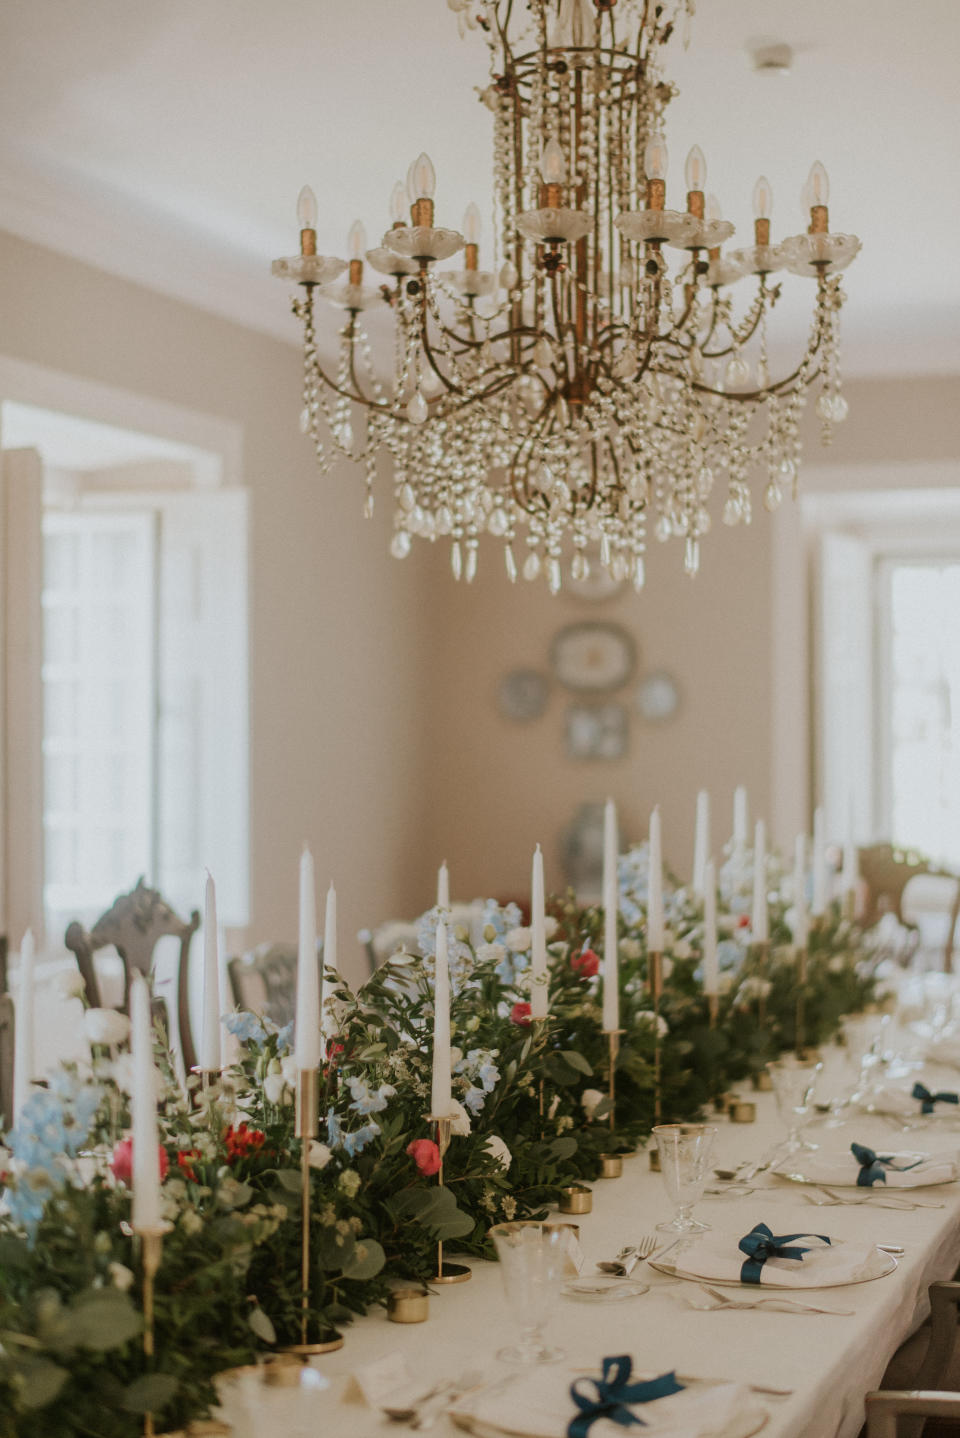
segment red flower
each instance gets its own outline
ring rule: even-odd
[[[177,1164],[184,1177],[193,1183],[198,1181],[196,1172],[193,1166],[193,1160],[201,1157],[198,1149],[182,1150],[177,1152]]]
[[[116,1179],[127,1186],[132,1186],[133,1168],[133,1139],[131,1135],[117,1143],[109,1166]],[[167,1153],[162,1145],[158,1145],[159,1167],[161,1183],[166,1175],[169,1166]]]
[[[600,961],[596,953],[591,948],[586,948],[578,955],[571,958],[571,966],[580,978],[589,978],[595,976],[599,970]]]
[[[738,920],[737,926],[740,928],[748,927],[750,923],[750,919],[748,915],[742,914]]]
[[[233,1163],[246,1158],[257,1152],[263,1145],[265,1140],[265,1134],[261,1131],[252,1129],[244,1122],[235,1127],[231,1125],[225,1130],[224,1141],[228,1163]]]
[[[531,1022],[531,1005],[527,1002],[517,1002],[512,1006],[510,1017],[512,1022],[518,1026],[529,1026]]]
[[[412,1140],[407,1146],[405,1152],[412,1157],[419,1171],[425,1176],[432,1176],[439,1171],[441,1164],[440,1151],[436,1143],[427,1139]]]

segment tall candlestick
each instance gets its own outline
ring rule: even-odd
[[[697,795],[692,887],[695,895],[702,898],[705,893],[705,868],[710,851],[710,800],[708,791],[700,790]]]
[[[32,932],[28,927],[21,941],[18,991],[15,1009],[14,1062],[14,1118],[18,1118],[23,1105],[29,1097],[34,1076],[34,970],[35,946]]]
[[[203,965],[203,996],[201,1038],[199,1052],[199,1068],[205,1073],[219,1072],[221,1068],[219,935],[217,920],[216,895],[214,881],[208,870],[205,887]]]
[[[662,881],[661,825],[658,805],[651,813],[649,824],[649,867],[647,913],[647,948],[650,953],[662,953],[664,946],[664,915]]]
[[[136,971],[131,978],[130,1003],[131,1018],[132,1088],[132,1170],[133,1184],[132,1227],[138,1231],[158,1229],[162,1224],[159,1158],[159,1145],[156,1104],[156,1072],[154,1064],[149,983]]]
[[[445,1119],[450,1115],[452,1104],[451,1069],[451,1033],[449,967],[446,924],[442,916],[437,924],[436,935],[433,1049],[431,1099],[431,1116],[435,1119]]]
[[[808,916],[806,890],[806,836],[798,833],[795,843],[795,857],[793,879],[794,905],[793,942],[796,949],[806,949],[808,940]]]
[[[449,872],[447,863],[445,859],[438,870],[437,893],[437,906],[444,909],[449,910],[450,906]]]
[[[717,931],[716,880],[715,866],[711,858],[705,865],[704,878],[705,887],[704,904],[703,978],[705,994],[712,996],[718,995],[719,990]]]
[[[735,788],[733,804],[733,845],[734,853],[742,856],[747,843],[748,825],[748,811],[747,792],[745,786],[740,785]]]
[[[602,1013],[603,1031],[616,1034],[619,1028],[618,916],[619,898],[618,865],[618,841],[616,809],[612,799],[607,799],[604,813],[603,882],[604,934]]]
[[[828,900],[827,887],[827,872],[825,826],[825,815],[822,807],[817,807],[814,814],[813,831],[812,876],[812,891],[811,912],[814,917],[821,917],[825,914]]]
[[[300,863],[299,913],[299,936],[296,993],[294,1057],[297,1069],[301,1071],[318,1068],[321,1061],[320,1036],[320,1002],[316,939],[315,885],[313,860],[309,849],[304,845]]]
[[[537,843],[532,864],[531,914],[531,971],[532,977],[531,1000],[531,1018],[535,1020],[546,1019],[548,1011],[547,963],[545,924],[545,893],[543,859],[540,845]]]
[[[751,927],[752,939],[755,944],[765,944],[769,942],[769,928],[767,894],[766,857],[766,841],[765,824],[763,820],[756,820],[755,830],[753,866],[753,889]]]
[[[320,1044],[321,1063],[325,1057],[326,1051],[323,1029],[326,981],[325,972],[327,968],[335,969],[337,965],[337,897],[335,888],[331,879],[326,898],[323,961],[319,982]]]

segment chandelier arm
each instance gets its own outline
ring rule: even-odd
[[[756,332],[763,318],[766,305],[765,296],[769,293],[761,284],[761,291],[751,308],[740,330],[730,326],[731,341],[725,348],[710,352],[701,346],[701,352],[705,358],[715,359],[725,357],[749,342]]]
[[[353,393],[334,382],[325,372],[318,359],[314,357],[311,361],[311,367],[324,385],[338,395],[373,410],[389,413],[391,406],[389,402],[369,399],[361,393]]]
[[[542,429],[544,421],[558,398],[556,391],[548,391],[542,408],[536,418],[531,432],[524,436],[516,450],[509,467],[510,480],[515,500],[525,512],[532,514],[536,508],[532,495],[529,489],[526,476],[528,472],[525,466],[523,471],[522,492],[517,489],[517,465],[524,450],[529,448],[531,453]]]
[[[356,311],[350,311],[350,317],[347,328],[347,337],[349,341],[349,378],[359,397],[359,402],[372,406],[380,403],[373,398],[368,400],[363,395],[362,388],[356,370]]]
[[[712,292],[710,321],[706,336],[700,348],[703,353],[716,331],[719,322],[720,308],[721,302],[719,292],[719,286],[710,286]]]
[[[752,391],[731,393],[713,388],[698,382],[693,382],[692,387],[700,392],[723,398],[728,401],[739,403],[754,401],[780,392],[793,386],[797,392],[795,383],[800,377],[808,360],[819,351],[820,345],[819,339],[817,344],[807,352],[803,360],[792,373],[783,379],[764,388]],[[824,372],[819,365],[808,377],[804,387],[811,384]]]
[[[568,386],[572,379],[565,339],[565,331],[570,329],[569,323],[563,321],[561,312],[558,281],[555,273],[550,275],[551,300],[557,337],[557,343],[563,358],[564,376]],[[575,340],[575,331],[573,333]]]
[[[432,371],[450,393],[462,396],[464,392],[463,387],[450,380],[438,367],[428,335],[428,320],[431,312],[427,292],[426,275],[424,274],[421,281],[420,318],[420,340],[422,352]]]

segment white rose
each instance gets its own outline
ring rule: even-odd
[[[134,1071],[132,1055],[128,1052],[119,1055],[110,1066],[110,1074],[119,1089],[125,1093],[132,1094],[133,1086],[133,1075]]]
[[[674,945],[673,952],[675,958],[680,959],[690,959],[693,955],[693,950],[691,945],[687,939],[681,939]]]
[[[449,1113],[452,1120],[451,1133],[457,1136],[468,1136],[471,1130],[471,1122],[468,1112],[460,1102],[452,1099]]]
[[[598,1106],[603,1100],[605,1096],[601,1091],[594,1089],[586,1089],[581,1095],[581,1103],[588,1120],[592,1118],[593,1114]]]
[[[84,979],[77,969],[71,969],[58,975],[56,979],[56,987],[59,997],[66,1000],[76,997],[82,997],[85,991]]]
[[[640,958],[642,951],[642,947],[639,940],[627,937],[620,941],[619,949],[624,958],[631,960],[636,960]]]
[[[451,1071],[454,1071],[463,1059],[463,1052],[458,1046],[453,1046],[450,1051],[451,1067]]]
[[[277,1106],[282,1102],[284,1090],[286,1086],[283,1073],[269,1073],[264,1079],[263,1084],[264,1094],[267,1102]]]
[[[672,961],[669,957],[665,955],[662,961],[662,977],[664,981],[668,980],[672,975],[674,966]]]
[[[544,932],[546,940],[549,941],[558,930],[559,926],[558,920],[553,915],[547,915],[544,921]]]
[[[515,927],[507,932],[505,936],[505,942],[512,951],[518,953],[525,952],[531,947],[532,937],[530,927]]]
[[[482,963],[500,964],[506,956],[506,949],[504,945],[498,942],[488,942],[479,946],[476,952],[477,960]]]
[[[83,1014],[83,1024],[86,1037],[91,1044],[118,1045],[127,1039],[130,1029],[130,1021],[127,1015],[111,1009],[97,1008],[90,1008]]]
[[[292,1054],[288,1054],[281,1061],[281,1071],[285,1084],[292,1088],[296,1086],[298,1069],[295,1058]]]
[[[114,1286],[122,1292],[126,1292],[132,1285],[134,1278],[134,1273],[130,1268],[118,1262],[114,1261],[108,1265],[108,1272]]]
[[[508,1170],[512,1161],[512,1156],[505,1142],[498,1135],[490,1134],[484,1145],[485,1151],[490,1154],[504,1171]]]
[[[308,1162],[310,1167],[319,1170],[325,1168],[332,1156],[330,1148],[326,1144],[311,1139],[308,1151]]]

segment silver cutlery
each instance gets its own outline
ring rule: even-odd
[[[852,1310],[839,1310],[808,1304],[785,1296],[769,1295],[749,1299],[735,1298],[707,1284],[698,1284],[699,1298],[691,1293],[686,1296],[687,1305],[706,1311],[712,1309],[738,1309],[742,1310],[763,1309],[793,1313],[808,1313],[837,1316],[852,1316]]]
[[[637,1263],[651,1256],[660,1245],[661,1241],[656,1234],[646,1234],[641,1237],[636,1244],[627,1246],[620,1250],[613,1260],[599,1261],[595,1266],[601,1271],[619,1277],[626,1277],[631,1274]]]

